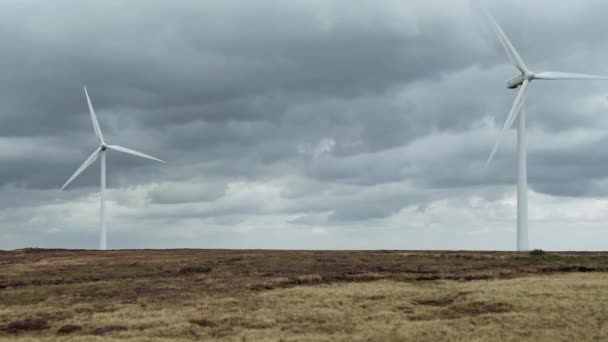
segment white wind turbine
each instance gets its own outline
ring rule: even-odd
[[[507,88],[511,89],[515,89],[519,88],[514,102],[505,122],[501,132],[485,164],[487,167],[493,158],[498,148],[500,142],[506,130],[510,128],[519,113],[518,132],[518,170],[517,201],[517,251],[523,251],[528,250],[528,226],[527,203],[527,176],[526,153],[526,113],[524,109],[525,96],[530,83],[534,80],[607,80],[608,77],[574,73],[556,72],[551,71],[535,73],[528,69],[522,59],[496,21],[490,13],[486,11],[499,40],[511,62],[518,71],[518,74],[507,81]]]
[[[117,145],[109,145],[105,142],[85,85],[84,89],[93,125],[94,131],[100,145],[95,150],[66,182],[59,191],[63,190],[71,182],[81,173],[96,160],[101,156],[101,179],[100,202],[100,250],[107,250],[107,245],[105,219],[105,200],[106,178],[106,161],[105,154],[107,149],[113,150],[165,163],[164,161],[148,155]]]

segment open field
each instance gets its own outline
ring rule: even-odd
[[[604,341],[608,340],[608,253],[551,253],[539,256],[499,252],[440,252],[366,251],[341,252],[214,250],[185,250],[89,251],[29,249],[0,253],[0,340],[19,341],[180,341],[203,340],[252,341],[432,341],[444,340],[465,341]]]

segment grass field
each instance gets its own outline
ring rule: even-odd
[[[353,251],[345,252],[214,250],[134,250],[99,252],[93,251],[27,249],[0,253],[0,340],[19,341],[181,341],[206,340],[251,341],[608,341],[608,253],[553,253],[538,255],[498,252]]]

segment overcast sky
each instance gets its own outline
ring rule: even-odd
[[[57,190],[97,146],[82,87],[86,83],[106,140],[166,159],[167,165],[108,152],[108,247],[113,248],[177,248],[428,249],[515,249],[516,214],[516,131],[511,129],[489,169],[483,166],[516,94],[505,85],[515,73],[486,20],[467,0],[361,0],[280,0],[80,1],[6,0],[0,6],[0,249],[31,247],[94,248],[98,247],[99,161],[92,165],[64,193]],[[608,242],[608,82],[536,82],[530,86],[528,105],[530,247],[554,250],[606,250]],[[553,1],[513,0],[486,3],[531,70],[554,70],[608,75],[608,4],[605,0]]]

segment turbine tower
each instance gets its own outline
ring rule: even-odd
[[[524,251],[528,250],[527,179],[526,148],[526,113],[524,108],[524,104],[526,97],[526,93],[532,80],[607,80],[608,77],[574,73],[556,72],[551,71],[535,73],[528,69],[524,62],[494,18],[488,11],[485,11],[492,24],[493,28],[511,63],[517,69],[518,74],[507,81],[507,88],[512,89],[519,89],[514,102],[508,115],[501,132],[484,166],[488,166],[496,153],[504,134],[512,125],[515,119],[519,116],[518,129],[518,146],[517,150],[518,154],[517,195],[517,251]]]
[[[164,161],[148,155],[117,145],[110,145],[106,144],[95,114],[95,113],[85,85],[84,90],[93,126],[94,132],[97,138],[99,145],[95,150],[58,191],[61,191],[77,177],[81,173],[97,159],[101,157],[101,173],[100,196],[100,250],[107,250],[107,241],[106,236],[107,234],[105,222],[105,200],[106,178],[106,153],[107,149],[121,152],[132,155],[165,163]]]

